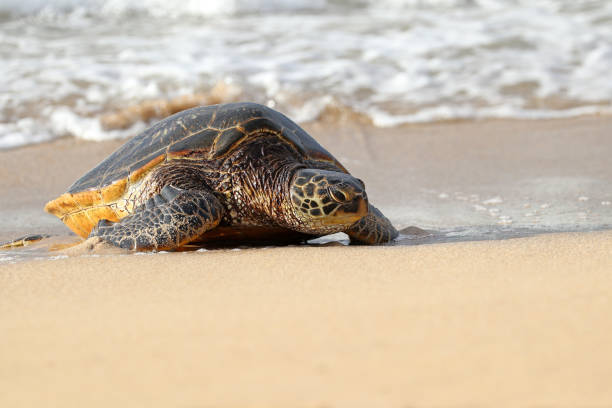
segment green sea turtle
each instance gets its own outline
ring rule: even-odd
[[[346,232],[354,242],[378,245],[392,240],[399,234],[386,217],[368,201],[363,182],[352,176],[335,158],[294,122],[279,112],[255,103],[236,103],[189,109],[164,119],[125,144],[73,184],[67,192],[45,206],[46,211],[58,217],[80,237],[98,237],[114,246],[134,250],[165,250],[178,248],[188,243],[232,240],[243,241],[292,242],[337,232]]]

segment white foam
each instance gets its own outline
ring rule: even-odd
[[[0,256],[0,263],[10,263],[10,262],[15,260],[17,258],[13,256],[1,255]]]
[[[54,133],[60,135],[67,135],[86,140],[97,141],[118,138],[123,138],[136,134],[145,129],[146,125],[142,122],[138,122],[127,130],[104,130],[100,122],[97,118],[88,118],[80,116],[68,109],[60,107],[52,111],[49,117],[51,128]]]
[[[483,201],[483,204],[488,205],[495,205],[503,203],[503,199],[499,196],[494,196],[496,197],[493,197]]]
[[[22,119],[17,119],[15,123],[0,123],[0,148],[11,148],[28,144],[41,142],[52,139],[54,136],[50,133],[46,131],[31,118],[20,118]]]
[[[593,114],[612,114],[612,83],[609,79],[612,57],[612,2],[604,0],[577,2],[570,0],[371,0],[223,0],[171,2],[156,0],[133,2],[125,0],[4,0],[0,6],[0,78],[0,149],[69,135],[94,141],[133,135],[147,125],[142,123],[123,131],[110,131],[100,127],[99,118],[106,113],[150,99],[206,92],[223,80],[242,90],[240,97],[273,106],[300,122],[316,119],[329,107],[346,107],[371,118],[374,124],[381,127],[446,120],[496,118],[548,119]]]
[[[240,13],[276,11],[282,10],[286,11],[310,9],[322,9],[327,3],[323,0],[188,0],[184,0],[180,2],[169,2],[165,0],[141,0],[137,2],[121,0],[4,0],[0,5],[0,10],[7,13],[28,14],[43,13],[47,15],[54,14],[91,12],[111,16],[119,16],[137,12],[146,13],[156,17],[169,18],[187,16],[207,16],[230,15]]]

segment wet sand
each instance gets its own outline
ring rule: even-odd
[[[326,123],[311,124],[307,129],[367,184],[369,196],[399,228],[414,225],[431,229],[458,227],[574,231],[508,240],[371,247],[291,247],[138,255],[106,255],[0,264],[0,406],[188,406],[406,407],[415,406],[605,406],[612,404],[612,319],[612,208],[606,203],[612,200],[611,119],[594,117],[554,121],[511,121],[437,124],[385,130]],[[27,232],[53,233],[70,240],[68,232],[54,217],[42,214],[43,203],[64,191],[79,176],[121,144],[62,141],[0,153],[0,241]]]

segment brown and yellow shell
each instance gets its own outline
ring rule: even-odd
[[[305,159],[330,162],[344,171],[343,166],[326,150],[294,122],[281,113],[262,105],[251,103],[235,103],[194,108],[177,113],[157,123],[122,146],[72,185],[68,191],[46,205],[44,210],[57,216],[77,234],[86,238],[100,218],[115,222],[127,215],[129,210],[116,204],[125,194],[130,185],[137,183],[154,168],[163,162],[187,155],[200,155],[203,160],[214,160],[231,152],[247,140],[263,134],[276,135],[294,146]]]

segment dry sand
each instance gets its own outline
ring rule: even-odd
[[[0,407],[244,407],[579,406],[612,406],[612,231],[551,234],[508,240],[386,247],[295,247],[136,255],[110,255],[0,264]],[[310,125],[309,130],[367,184],[369,195],[398,226],[495,223],[499,218],[476,211],[470,197],[478,194],[479,206],[485,198],[498,195],[504,199],[493,207],[522,221],[512,210],[538,207],[541,220],[571,221],[581,229],[606,227],[612,218],[609,206],[600,205],[612,195],[611,118],[584,118],[564,121],[463,123],[407,127],[388,131],[323,124]],[[64,191],[73,180],[113,150],[120,142],[94,143],[63,141],[0,153],[0,239],[27,232],[67,233],[59,222],[40,213],[45,201]]]

